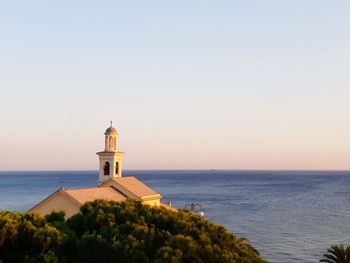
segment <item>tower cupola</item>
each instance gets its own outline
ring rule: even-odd
[[[116,129],[112,126],[112,120],[111,122],[111,126],[108,128],[106,130],[104,134],[105,134],[105,151],[109,151],[113,152],[117,151],[117,139],[118,133]]]

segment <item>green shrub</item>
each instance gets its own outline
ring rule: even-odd
[[[256,250],[250,246],[246,239],[239,239],[233,234],[228,232],[223,226],[217,225],[197,215],[183,211],[174,212],[163,208],[145,206],[135,201],[130,201],[118,203],[98,200],[81,206],[81,212],[67,221],[68,225],[77,235],[79,251],[77,261],[93,262],[102,257],[104,262],[114,262],[116,258],[121,262],[243,262],[264,262],[259,256]],[[89,253],[82,253],[88,249]]]
[[[45,219],[36,214],[23,214],[6,211],[2,211],[0,214],[0,259],[4,262],[58,262],[58,258],[55,253],[55,250],[65,242],[65,235],[55,228],[47,223]]]
[[[120,203],[98,200],[81,206],[80,213],[65,221],[64,214],[55,212],[43,218],[35,214],[25,214],[6,212],[0,212],[0,261],[9,262],[113,262],[126,263],[159,262],[200,262],[217,263],[221,262],[244,263],[261,263],[266,261],[261,259],[257,251],[244,239],[240,239],[235,235],[227,231],[224,227],[211,222],[198,215],[183,211],[176,212],[161,208],[145,206],[138,202],[129,200]]]

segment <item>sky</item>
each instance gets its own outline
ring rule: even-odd
[[[95,153],[104,148],[104,132],[112,119],[119,133],[119,149],[125,153],[123,169],[311,169],[350,170],[350,33],[350,2],[333,0],[217,1],[196,0],[158,1],[36,1],[2,1],[0,12],[0,170],[98,170],[98,158]]]

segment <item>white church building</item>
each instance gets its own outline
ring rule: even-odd
[[[143,203],[143,204],[175,210],[175,209],[161,203],[162,196],[158,193],[143,183],[133,176],[122,176],[122,162],[124,153],[119,151],[117,146],[118,140],[118,131],[111,125],[105,132],[105,146],[104,151],[98,152],[99,160],[99,185],[95,187],[91,188],[68,189],[60,188],[29,210],[28,212],[44,215],[48,214],[54,211],[64,211],[67,218],[78,213],[80,208],[84,203],[99,199],[110,200],[120,202],[129,199],[137,200]]]

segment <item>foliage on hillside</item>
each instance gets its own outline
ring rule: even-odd
[[[230,233],[223,227],[204,219],[200,216],[183,211],[175,212],[160,208],[153,208],[134,201],[118,203],[99,200],[83,205],[80,213],[65,221],[63,213],[54,213],[43,219],[37,215],[33,215],[4,212],[0,213],[0,257],[6,262],[96,262],[198,262],[215,262],[258,263],[263,262],[258,253],[245,239],[240,239],[235,235]]]
[[[57,249],[65,242],[65,235],[54,227],[47,223],[45,219],[36,214],[23,214],[6,211],[2,211],[0,214],[0,261],[7,262],[53,262],[58,259],[56,255]]]

